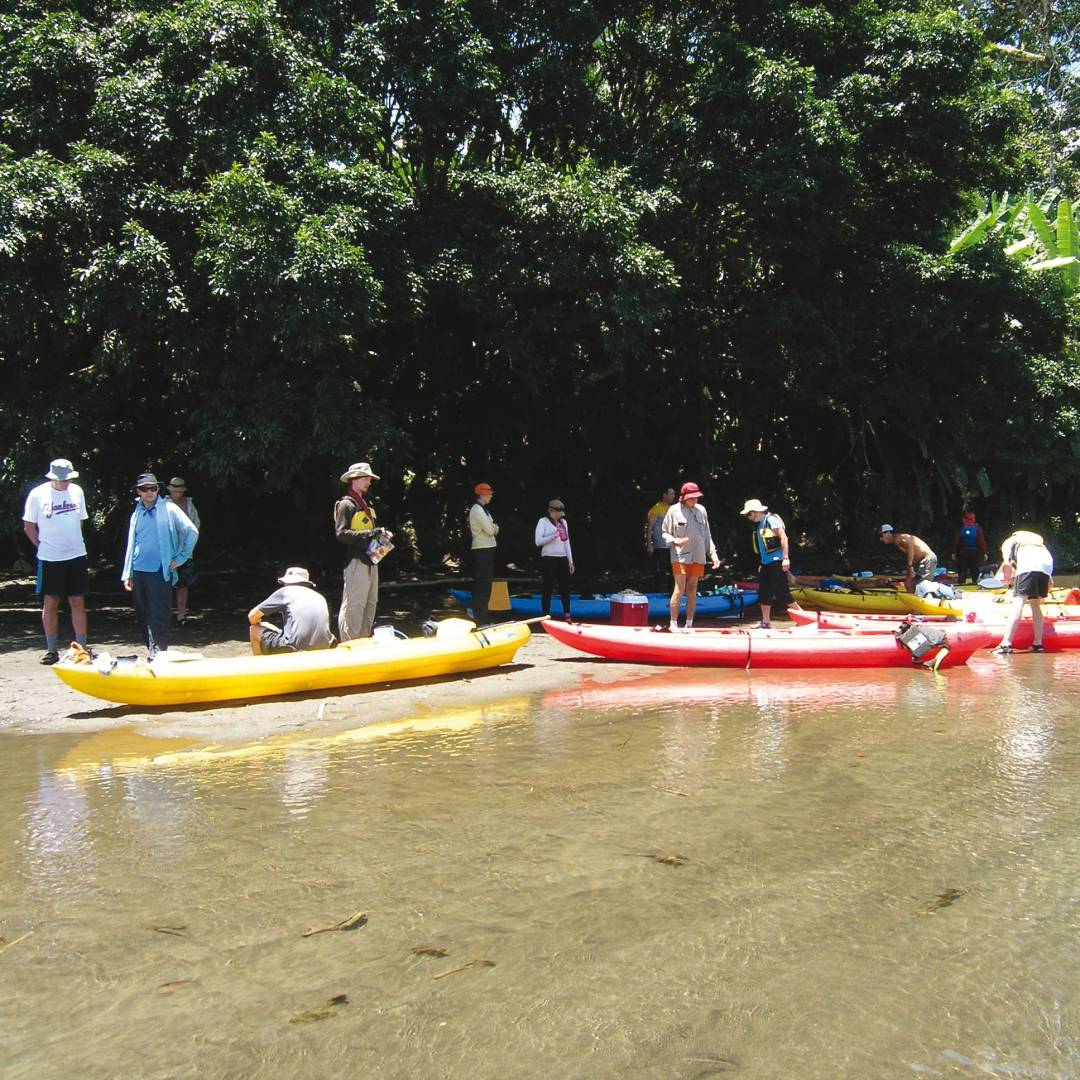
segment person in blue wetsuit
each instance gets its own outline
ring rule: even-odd
[[[963,585],[965,578],[969,577],[973,585],[978,583],[980,571],[986,560],[987,548],[985,536],[981,527],[976,520],[976,515],[970,511],[963,515],[962,524],[955,537],[952,549],[952,555],[957,567],[958,583]]]

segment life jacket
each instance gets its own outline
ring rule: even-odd
[[[363,532],[370,532],[375,528],[376,514],[373,508],[365,502],[357,502],[356,497],[351,494],[347,496],[358,506],[351,519],[349,527],[352,531]]]
[[[978,546],[978,539],[979,525],[970,525],[968,526],[962,526],[960,530],[960,547],[968,549],[976,549]]]
[[[782,543],[778,532],[771,526],[770,521],[776,516],[772,515],[768,515],[758,524],[754,536],[754,548],[762,565],[766,565],[783,560]]]

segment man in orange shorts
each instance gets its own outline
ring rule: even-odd
[[[663,538],[670,550],[674,587],[670,602],[670,632],[679,632],[678,615],[685,593],[686,601],[685,631],[692,628],[696,605],[698,582],[704,572],[706,557],[710,560],[713,569],[719,569],[719,560],[710,529],[706,510],[700,503],[701,492],[697,483],[689,482],[682,485],[679,502],[671,506],[664,518],[662,526]]]

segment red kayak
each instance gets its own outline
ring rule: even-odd
[[[857,630],[779,629],[698,629],[677,633],[661,632],[645,627],[611,626],[569,623],[548,619],[543,624],[547,632],[561,642],[586,653],[624,661],[679,666],[822,668],[912,667],[911,653],[890,632],[863,633]],[[959,622],[946,628],[948,651],[939,665],[946,668],[963,664],[976,650],[994,644],[1001,635],[992,628]],[[935,659],[929,654],[923,661]]]
[[[800,626],[815,625],[824,630],[858,631],[863,634],[893,634],[905,619],[898,616],[856,616],[827,612],[811,613],[794,609],[788,613]],[[1044,615],[1043,645],[1046,652],[1056,652],[1080,648],[1080,615]],[[924,617],[914,621],[932,623],[949,633],[952,627],[980,627],[994,632],[991,647],[1000,641],[1007,621],[1004,617],[986,618],[980,617],[973,622],[947,622],[944,617]],[[1028,615],[1020,623],[1013,640],[1014,649],[1028,649],[1033,643],[1033,623]],[[817,619],[807,620],[806,615],[817,615]]]

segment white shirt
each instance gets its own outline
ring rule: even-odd
[[[1045,546],[1040,544],[1022,543],[1017,546],[1015,553],[1015,567],[1017,575],[1032,572],[1042,572],[1049,576],[1053,575],[1054,566],[1053,557]]]
[[[544,515],[537,523],[534,539],[542,557],[565,557],[571,564],[573,560],[568,534],[568,525],[564,517],[560,523],[566,527],[567,540],[560,539],[558,526],[551,520],[550,516]]]
[[[54,488],[51,482],[46,482],[32,489],[27,498],[22,521],[34,524],[38,531],[38,559],[56,563],[87,555],[82,533],[82,522],[88,518],[84,493],[77,484],[71,482],[63,492]]]

